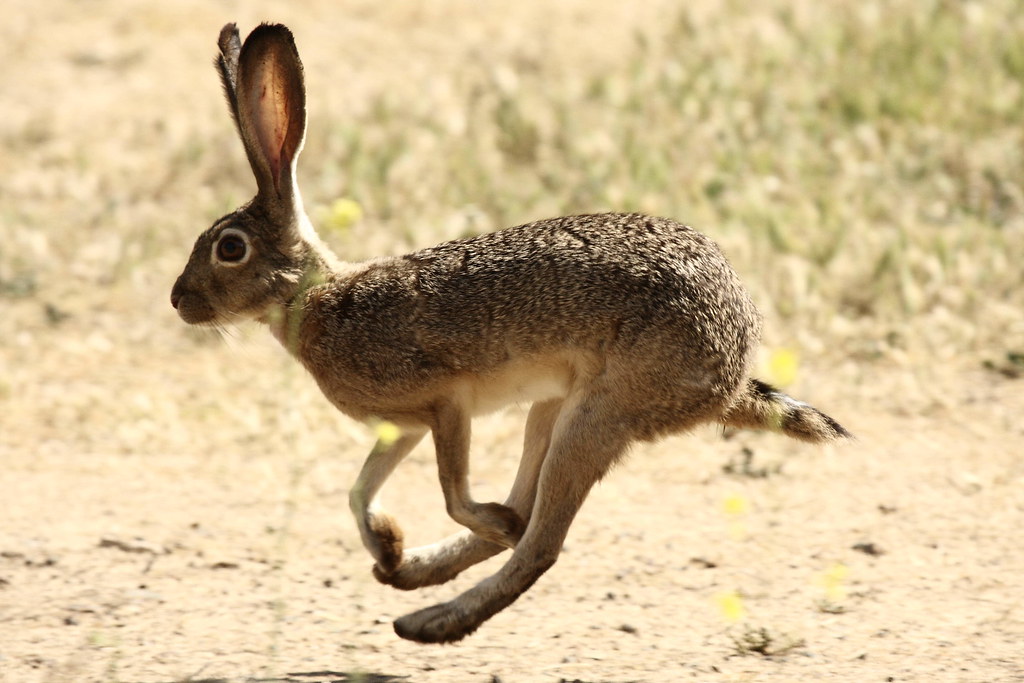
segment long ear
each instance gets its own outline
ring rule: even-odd
[[[294,211],[297,194],[294,181],[295,161],[303,145],[306,120],[303,69],[291,32],[283,25],[262,24],[250,33],[239,51],[235,76],[235,102],[238,127],[259,189],[258,198],[268,210]],[[238,40],[229,32],[226,42],[228,50],[221,50],[225,63],[226,80],[230,80],[233,49]]]
[[[237,73],[241,43],[237,24],[229,23],[222,28],[218,41],[219,53],[214,63],[219,72],[231,115],[237,127],[239,128],[237,90]]]

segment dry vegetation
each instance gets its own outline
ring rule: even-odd
[[[1023,675],[1024,459],[1024,3],[1013,1],[683,3],[525,2],[509,7],[455,0],[424,3],[326,2],[140,2],[40,0],[7,12],[0,35],[0,464],[0,682],[28,681],[357,680],[359,671],[426,681],[682,680],[1020,680]],[[398,641],[387,620],[461,590],[494,568],[491,564],[449,586],[408,596],[374,584],[345,505],[346,488],[372,438],[368,430],[337,415],[261,329],[243,328],[226,340],[184,327],[168,305],[169,290],[198,231],[248,197],[253,185],[210,64],[219,25],[236,19],[244,32],[262,18],[285,22],[294,30],[307,68],[311,129],[299,170],[308,208],[340,255],[358,260],[561,213],[632,209],[679,218],[709,233],[721,244],[766,314],[766,349],[794,349],[801,362],[792,390],[836,416],[862,438],[854,447],[820,451],[749,433],[723,440],[711,430],[642,449],[587,504],[560,564],[527,596],[456,648],[425,648]],[[386,492],[414,543],[448,532],[428,449],[416,452]],[[498,498],[513,468],[521,414],[514,411],[477,429],[476,488]],[[734,644],[748,634],[792,634],[794,647],[742,658]],[[365,217],[345,227],[330,210],[340,196],[359,202]],[[838,565],[850,568],[842,590],[817,581]],[[733,590],[744,607],[722,613],[712,596]],[[723,499],[750,503],[723,513]]]

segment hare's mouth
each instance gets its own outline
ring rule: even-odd
[[[179,317],[185,322],[192,326],[213,328],[220,332],[226,331],[229,327],[240,324],[253,318],[256,316],[229,312],[219,311],[209,304],[206,300],[199,296],[188,297],[179,298],[176,307]]]
[[[172,295],[171,303],[182,320],[191,325],[217,325],[219,316],[213,307],[201,297],[176,290]]]
[[[216,326],[222,323],[213,311],[196,311],[190,308],[179,308],[178,313],[180,318],[185,322],[191,325],[208,326]]]

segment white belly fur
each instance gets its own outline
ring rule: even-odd
[[[518,360],[505,365],[495,371],[464,379],[461,388],[471,414],[478,415],[489,413],[513,403],[530,403],[567,396],[574,378],[578,375],[575,359],[558,354],[553,356]]]

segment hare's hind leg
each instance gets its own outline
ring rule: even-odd
[[[355,517],[362,541],[373,557],[381,571],[387,572],[393,570],[402,561],[402,546],[403,536],[400,528],[391,517],[375,509],[375,503],[380,487],[399,463],[422,439],[427,429],[405,432],[395,441],[379,440],[367,458],[349,495],[350,508]]]
[[[398,567],[391,573],[384,572],[379,565],[374,568],[374,574],[379,581],[404,590],[408,590],[447,582],[469,567],[505,550],[505,546],[489,542],[472,532],[464,531],[433,544],[406,550]],[[540,470],[551,441],[552,429],[562,405],[561,398],[534,404],[529,411],[526,423],[523,453],[515,480],[505,504],[528,522],[535,500]]]
[[[615,417],[616,411],[599,398],[577,402],[560,415],[556,423],[550,447],[541,469],[536,499],[528,528],[508,562],[495,574],[451,601],[418,611],[400,618],[395,623],[395,630],[401,637],[415,641],[432,643],[457,641],[476,630],[482,623],[513,602],[535,582],[556,560],[570,525],[591,488],[625,452],[632,437]]]
[[[525,523],[515,510],[497,503],[477,503],[472,499],[469,489],[470,425],[471,415],[460,405],[453,402],[440,405],[435,412],[435,421],[432,427],[440,482],[449,515],[456,521],[487,541],[510,548],[515,547],[525,528]]]

